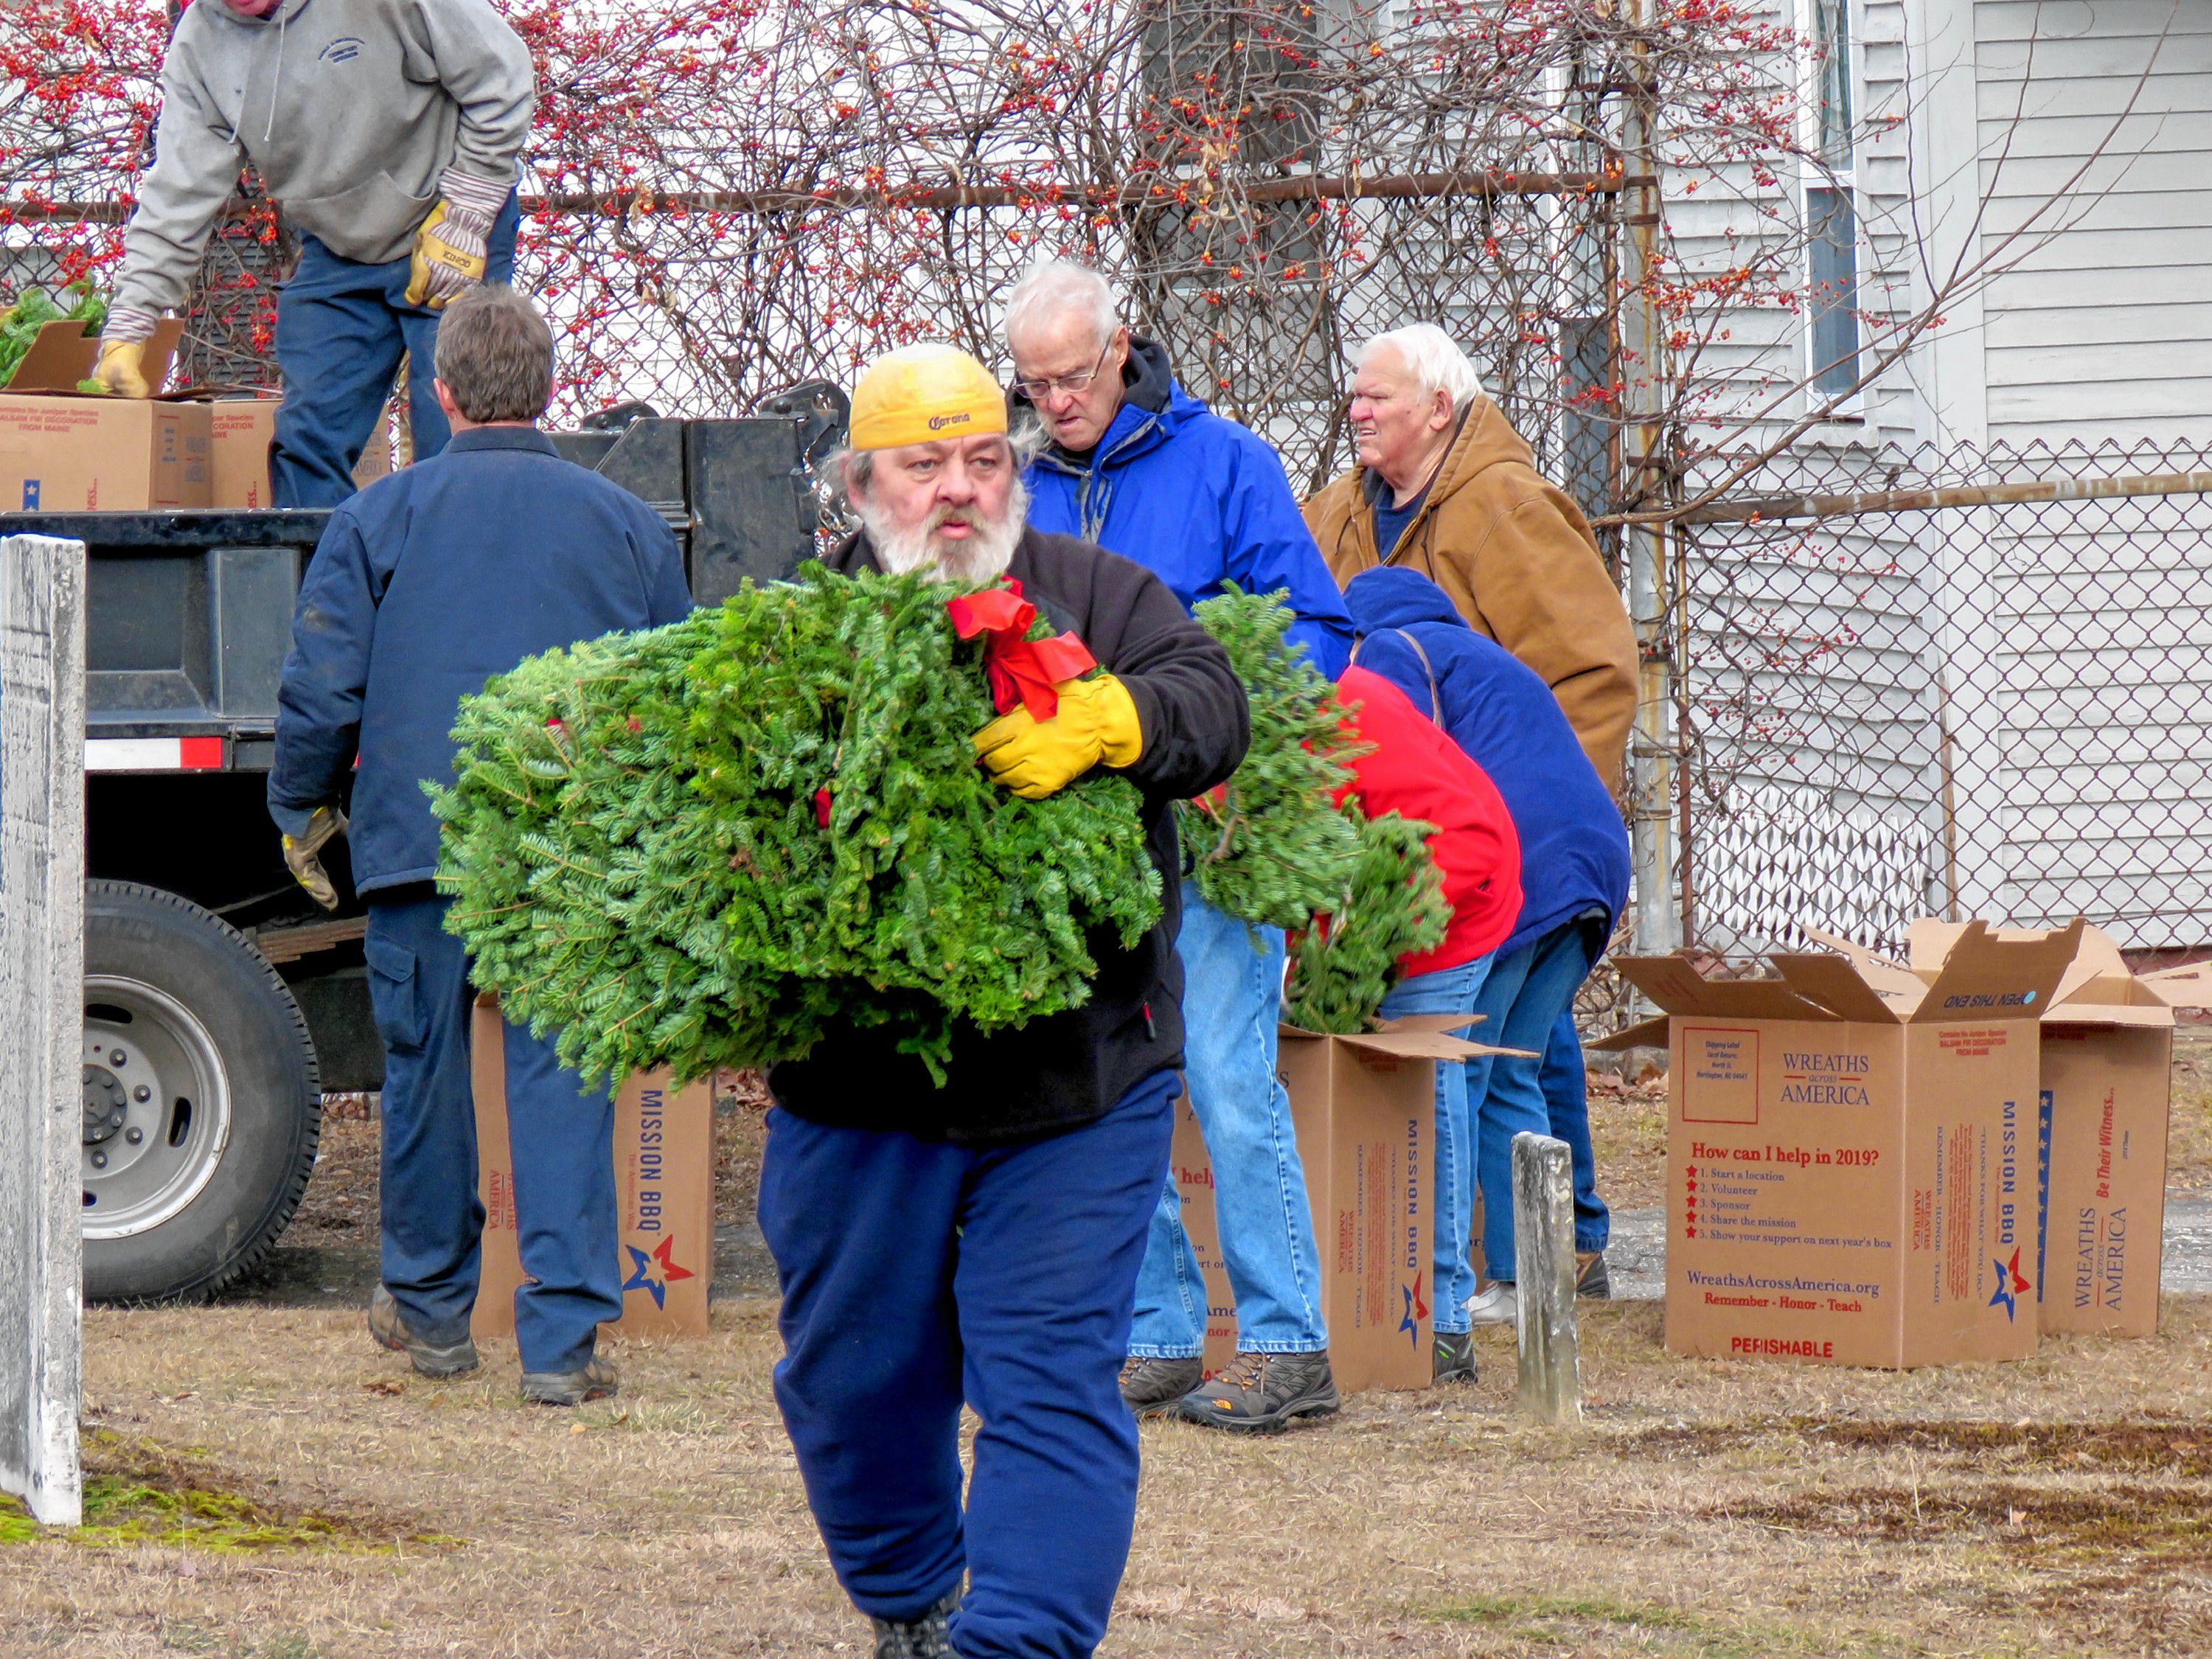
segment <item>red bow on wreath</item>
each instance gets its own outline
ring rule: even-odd
[[[1010,578],[1004,586],[948,599],[945,607],[961,640],[986,635],[986,667],[994,708],[1003,714],[1020,702],[1036,720],[1051,719],[1058,710],[1057,684],[1097,667],[1096,658],[1073,632],[1033,641],[1024,637],[1037,616],[1036,606],[1023,599],[1020,581]]]

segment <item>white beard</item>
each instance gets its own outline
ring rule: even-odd
[[[868,506],[856,500],[853,504],[884,572],[895,574],[921,573],[939,580],[981,584],[993,581],[1006,572],[1023,532],[1029,498],[1025,486],[1018,479],[1012,487],[1004,516],[995,523],[977,523],[970,536],[953,541],[942,538],[933,526],[905,531],[895,530]]]

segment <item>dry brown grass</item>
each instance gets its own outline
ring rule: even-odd
[[[1510,1408],[1510,1350],[1503,1334],[1484,1335],[1485,1379],[1473,1389],[1358,1398],[1331,1424],[1257,1443],[1152,1425],[1139,1539],[1108,1653],[1127,1656],[1669,1655],[2177,1653],[2212,1650],[2212,1303],[2172,1303],[2164,1334],[2141,1344],[2055,1339],[2029,1364],[1898,1375],[1684,1360],[1663,1353],[1656,1305],[1585,1311],[1589,1427],[1559,1436],[1521,1425]],[[493,1343],[477,1378],[434,1385],[369,1346],[356,1312],[281,1308],[93,1311],[88,1321],[88,1424],[143,1462],[157,1448],[195,1487],[245,1494],[264,1512],[346,1519],[330,1547],[88,1547],[51,1539],[0,1547],[0,1648],[95,1656],[854,1654],[864,1632],[826,1572],[767,1382],[776,1347],[770,1306],[757,1299],[720,1305],[708,1340],[623,1349],[623,1398],[575,1414],[520,1407],[511,1346]]]
[[[2169,1129],[2168,1187],[2193,1191],[2212,1188],[2212,1036],[2199,1029],[2185,1028],[2177,1040]]]

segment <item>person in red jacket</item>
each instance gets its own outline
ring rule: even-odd
[[[1340,698],[1359,704],[1356,724],[1376,751],[1355,764],[1362,808],[1371,816],[1389,810],[1440,826],[1430,842],[1455,914],[1444,942],[1434,951],[1403,959],[1401,978],[1381,1007],[1384,1017],[1430,1012],[1472,1013],[1498,949],[1514,933],[1522,906],[1520,844],[1509,809],[1485,769],[1389,680],[1355,665],[1338,681]],[[1432,1284],[1440,1290],[1472,1278],[1468,1255],[1476,1148],[1468,1063],[1440,1060],[1436,1066],[1437,1135]],[[1467,1310],[1438,1298],[1434,1328],[1436,1379],[1473,1382],[1476,1370]]]

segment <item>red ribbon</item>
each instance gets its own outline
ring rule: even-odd
[[[1096,658],[1073,632],[1036,641],[1023,638],[1037,617],[1036,606],[1024,599],[1019,580],[1009,579],[1005,586],[947,600],[946,608],[960,639],[985,635],[987,672],[994,707],[1003,714],[1019,703],[1036,720],[1051,719],[1058,710],[1057,685],[1097,667]]]

